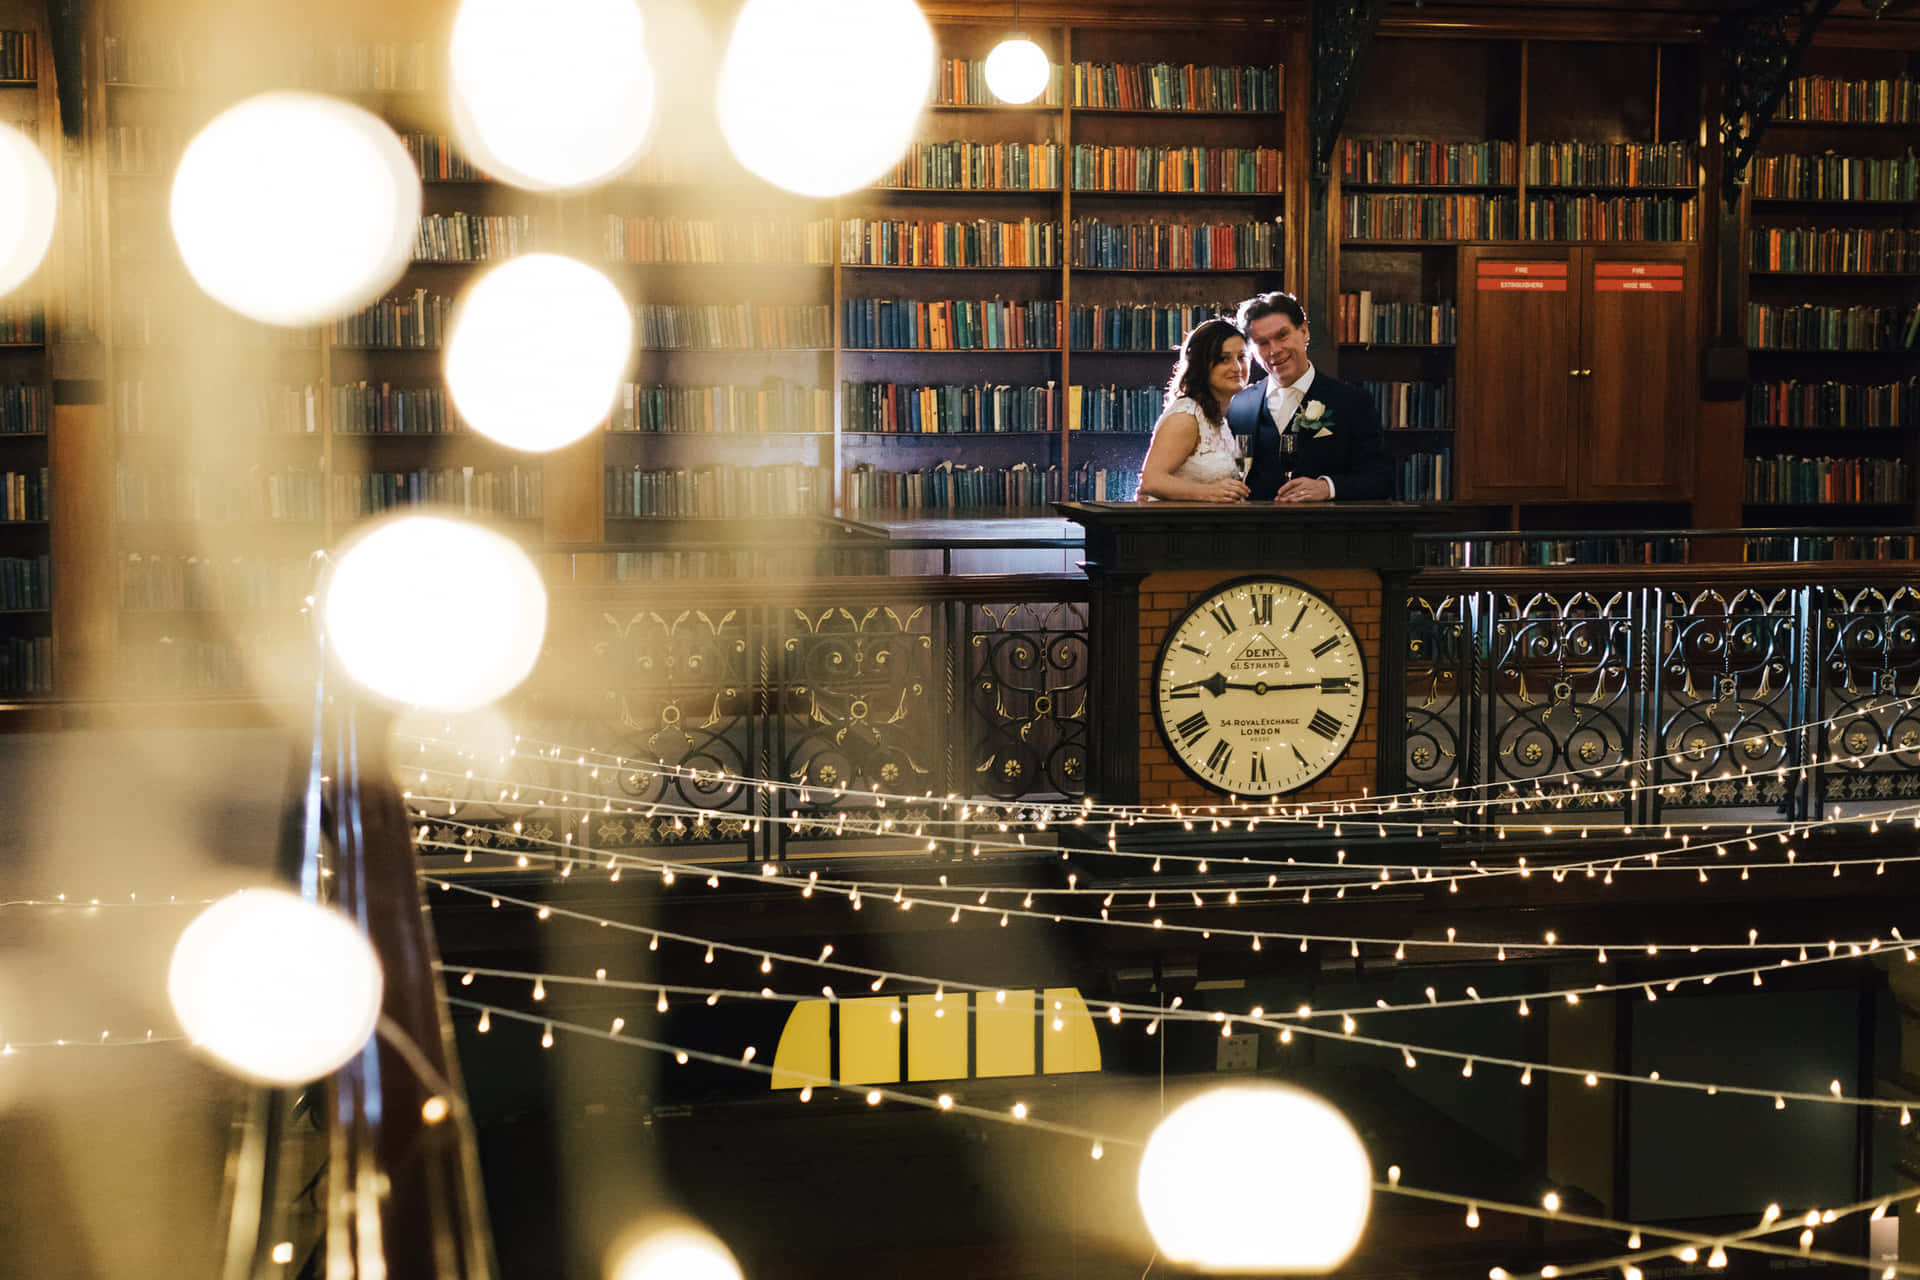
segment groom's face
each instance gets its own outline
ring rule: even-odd
[[[1309,340],[1309,325],[1295,327],[1287,315],[1276,313],[1258,318],[1249,325],[1248,335],[1263,367],[1282,385],[1289,385],[1305,373],[1308,366],[1307,348]]]

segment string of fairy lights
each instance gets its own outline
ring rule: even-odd
[[[1836,1080],[1827,1094],[1665,1078],[1657,1071],[1641,1075],[1466,1052],[1413,1042],[1360,1035],[1356,1014],[1397,1011],[1392,1009],[1316,1010],[1302,1005],[1290,1019],[1256,1007],[1243,1013],[1183,1009],[1178,1002],[1166,1007],[1108,1000],[1105,1015],[1116,1026],[1130,1018],[1146,1022],[1147,1035],[1156,1033],[1162,1021],[1217,1023],[1226,1037],[1239,1028],[1273,1031],[1286,1044],[1297,1034],[1398,1052],[1408,1069],[1417,1066],[1421,1055],[1458,1062],[1469,1077],[1475,1064],[1512,1068],[1523,1086],[1531,1083],[1534,1072],[1580,1078],[1590,1087],[1606,1082],[1769,1099],[1779,1111],[1787,1101],[1845,1104],[1897,1112],[1903,1125],[1910,1122],[1909,1108],[1898,1100],[1847,1096]],[[540,920],[557,918],[648,937],[648,950],[657,951],[662,940],[704,949],[704,962],[711,965],[719,953],[754,958],[765,975],[777,964],[805,966],[868,981],[868,991],[878,995],[888,982],[929,989],[940,1002],[949,990],[1005,999],[1005,988],[836,960],[831,943],[816,958],[645,926],[566,907],[519,898],[427,875],[422,879],[447,891],[456,891],[534,911]],[[546,982],[653,991],[664,1006],[668,990],[659,983],[636,982],[626,986],[598,971],[592,979],[568,975],[504,971],[493,976],[509,976],[532,984],[536,999],[544,999]],[[734,992],[719,986],[701,989],[716,1003],[722,998],[761,999],[779,998],[770,985],[759,992]],[[1311,1018],[1340,1017],[1340,1030],[1311,1025]],[[841,994],[830,984],[821,986],[818,998],[835,1001]],[[1563,997],[1569,1005],[1579,1003],[1579,992],[1569,991]]]
[[[1451,928],[1445,939],[1193,924],[1156,917],[1149,920],[1115,919],[1104,904],[1098,918],[1033,907],[1033,897],[1039,890],[826,878],[813,871],[804,878],[775,874],[776,864],[762,863],[757,871],[672,861],[630,853],[617,853],[524,832],[519,839],[556,850],[545,854],[534,848],[507,855],[523,866],[535,859],[601,866],[615,880],[623,869],[655,873],[664,885],[675,885],[682,876],[701,878],[711,889],[726,881],[790,887],[806,898],[818,892],[844,896],[851,908],[870,900],[910,910],[919,905],[949,912],[954,924],[964,915],[1036,919],[1059,923],[1244,939],[1257,951],[1266,942],[1345,943],[1356,952],[1360,945],[1492,950],[1503,960],[1505,948],[1592,953],[1597,962],[1606,963],[1612,954],[1684,949],[1690,951],[1798,951],[1803,961],[1809,948],[1858,948],[1862,940],[1759,941],[1756,929],[1738,942],[1694,941],[1668,944],[1644,939],[1567,942],[1550,931],[1537,938],[1461,938]],[[416,829],[416,843],[424,849],[471,854],[473,846]],[[1156,890],[1182,909],[1205,909],[1205,896],[1196,888]],[[1217,890],[1216,907],[1243,906],[1237,890]],[[1024,895],[1019,906],[991,902],[994,892]],[[972,901],[959,901],[942,894],[967,894]],[[455,830],[487,830],[454,822]],[[1158,905],[1149,896],[1148,909]]]
[[[1607,772],[1642,769],[1699,759],[1696,749],[1684,746],[1671,751],[1629,757],[1601,767],[1544,773],[1528,779],[1505,779],[1349,799],[1329,799],[1294,802],[1229,800],[1228,804],[1201,806],[1208,811],[1278,818],[1290,810],[1293,818],[1329,816],[1368,817],[1414,807],[1437,809],[1563,801],[1569,797],[1541,792],[1530,798],[1521,794],[1522,787],[1566,786],[1572,790],[1597,781]],[[814,795],[875,804],[924,804],[935,797],[831,785],[805,780],[765,779],[721,769],[654,761],[516,734],[509,754],[520,755],[522,745],[532,747],[532,756],[550,763],[630,775],[691,781],[703,787],[795,792],[804,806]],[[944,806],[961,805],[977,813],[1047,811],[1074,813],[1091,819],[1178,822],[1192,821],[1194,806],[1141,804],[1107,805],[1084,799],[1078,802],[1001,801],[950,796],[936,802]],[[1910,759],[1920,753],[1920,745],[1881,744],[1859,751],[1836,751],[1826,757],[1754,770],[1743,767],[1705,775],[1712,782],[1794,777],[1818,768],[1861,767],[1883,757]],[[1790,730],[1767,730],[1725,740],[1727,751],[1760,742],[1779,750],[1783,736],[1817,733],[1841,724],[1871,723],[1871,716],[1889,712],[1908,713],[1920,705],[1920,695],[1879,698]],[[1667,791],[1702,780],[1697,770],[1683,781],[1674,778],[1601,784],[1594,793],[1618,802],[1646,791]],[[421,745],[442,740],[412,738]]]
[[[1625,1280],[1640,1280],[1637,1263],[1671,1257],[1692,1263],[1707,1251],[1709,1268],[1725,1267],[1728,1249],[1877,1270],[1882,1280],[1920,1273],[1920,1263],[1886,1262],[1814,1248],[1816,1230],[1865,1212],[1877,1220],[1920,1195],[1918,1187],[1835,1208],[1783,1216],[1777,1204],[1768,1207],[1757,1226],[1723,1234],[1698,1233],[1665,1226],[1635,1223],[1566,1210],[1558,1193],[1549,1191],[1538,1206],[1418,1187],[1405,1183],[1400,1166],[1392,1165],[1385,1179],[1372,1181],[1373,1192],[1463,1207],[1467,1227],[1478,1229],[1482,1211],[1580,1226],[1625,1235],[1628,1252],[1610,1257],[1543,1265],[1536,1273],[1542,1280],[1619,1268]],[[731,1055],[670,1043],[630,1032],[619,1019],[603,1028],[455,995],[448,998],[449,1004],[478,1014],[485,1021],[495,1016],[541,1028],[541,1045],[551,1050],[557,1031],[670,1055],[679,1066],[696,1061],[768,1077],[777,1074],[802,1084],[796,1096],[802,1104],[810,1102],[819,1088],[856,1096],[873,1108],[889,1103],[1029,1129],[1087,1143],[1090,1159],[1101,1160],[1109,1148],[1140,1148],[1141,1141],[1039,1116],[1022,1100],[1003,1110],[973,1105],[945,1091],[930,1096],[890,1084],[847,1081],[836,1076],[762,1062],[754,1045]],[[1795,1245],[1778,1245],[1760,1238],[1798,1225],[1802,1230]],[[1489,1270],[1489,1280],[1511,1280],[1511,1272],[1497,1266]],[[1648,1249],[1642,1242],[1648,1235],[1671,1242]]]

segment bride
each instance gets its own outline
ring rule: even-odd
[[[1167,387],[1167,401],[1154,429],[1138,489],[1139,498],[1215,502],[1245,501],[1249,491],[1240,478],[1237,443],[1226,422],[1226,405],[1247,383],[1249,367],[1245,337],[1231,321],[1216,318],[1196,326],[1186,337]]]

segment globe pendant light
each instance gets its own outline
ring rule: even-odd
[[[1016,2],[1014,13],[1014,32],[996,46],[987,57],[984,68],[986,82],[992,93],[1003,102],[1016,105],[1030,102],[1048,87],[1051,69],[1046,52],[1019,31],[1019,8]]]

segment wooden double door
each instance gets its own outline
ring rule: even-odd
[[[1696,407],[1698,253],[1694,245],[1638,243],[1602,246],[1510,245],[1464,246],[1459,257],[1458,424],[1459,498],[1480,501],[1684,501],[1691,498]]]

